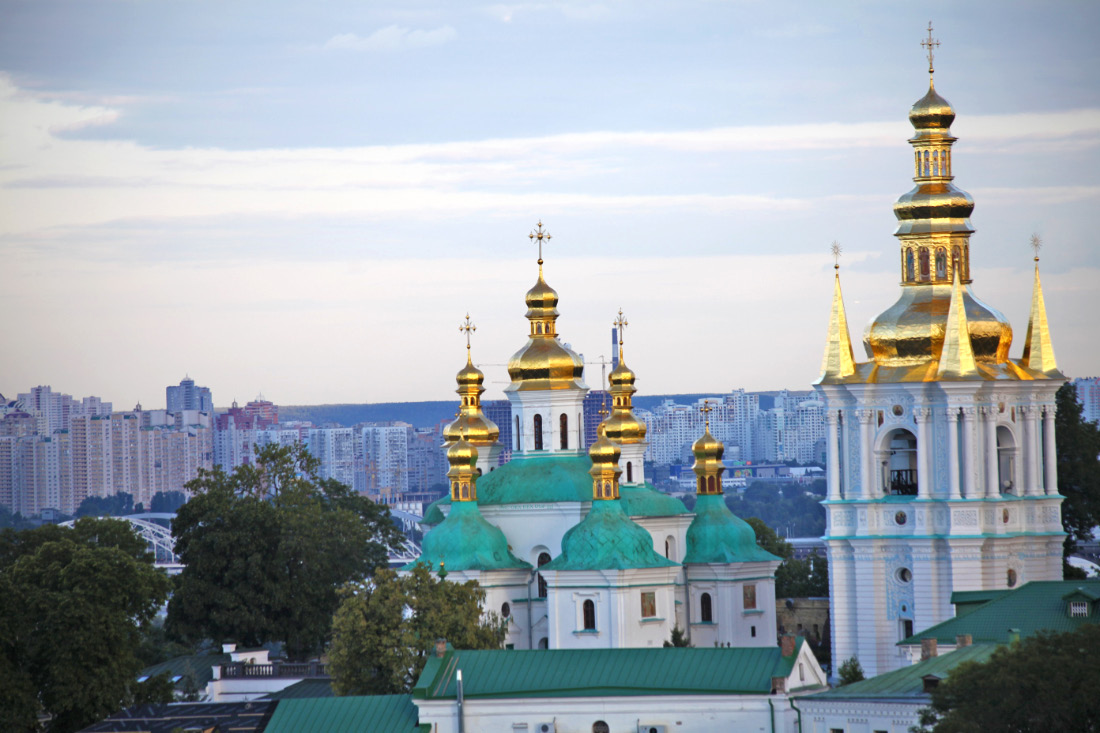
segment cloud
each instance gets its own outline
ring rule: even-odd
[[[389,52],[413,48],[421,48],[440,45],[450,42],[458,36],[453,26],[443,26],[429,30],[407,28],[395,25],[391,25],[377,30],[365,37],[352,33],[338,34],[326,41],[322,48],[326,50],[372,52]]]

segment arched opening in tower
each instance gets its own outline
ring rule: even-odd
[[[1011,494],[1018,493],[1015,470],[1016,464],[1016,448],[1014,436],[1008,427],[999,425],[996,432],[997,444],[998,487],[1001,494]]]
[[[888,437],[886,443],[888,454],[886,458],[886,473],[884,480],[887,492],[896,495],[916,495],[918,490],[917,451],[917,438],[912,432],[903,428],[898,428],[891,432]]]

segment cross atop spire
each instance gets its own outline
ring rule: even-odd
[[[538,261],[539,266],[541,267],[543,263],[542,252],[542,247],[544,240],[548,243],[551,238],[549,232],[544,230],[541,220],[538,220],[537,229],[532,231],[529,235],[529,238],[533,241],[537,241],[539,254]]]
[[[834,240],[831,245],[830,251],[834,258],[834,269],[839,271],[839,262],[842,252],[842,248],[838,241]]]
[[[706,426],[706,430],[709,431],[709,413],[715,409],[710,407],[710,399],[704,399],[703,406],[699,408],[700,412],[704,415],[705,419]]]
[[[1042,241],[1040,237],[1036,232],[1030,237],[1030,245],[1034,252],[1034,258],[1035,262],[1039,262],[1039,251],[1042,246]]]
[[[472,332],[476,331],[476,325],[472,323],[469,313],[467,313],[464,322],[460,324],[459,331],[465,333],[467,345],[468,357],[468,361],[470,361],[471,337]]]
[[[616,327],[618,335],[619,355],[620,362],[622,361],[623,351],[623,333],[626,327],[629,325],[623,314],[622,310],[620,307],[617,318],[613,322],[613,326]]]
[[[930,20],[927,30],[928,30],[928,39],[922,40],[921,45],[926,50],[929,63],[930,85],[932,84],[932,77],[934,73],[934,49],[940,47],[940,42],[932,37],[933,27]]]

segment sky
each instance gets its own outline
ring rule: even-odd
[[[487,398],[501,397],[508,358],[526,342],[523,296],[538,274],[529,233],[540,220],[553,236],[544,254],[546,279],[560,294],[559,334],[589,362],[585,381],[597,388],[618,309],[627,316],[625,352],[643,394],[807,388],[818,377],[830,306],[834,239],[843,247],[841,278],[858,359],[863,325],[894,302],[900,289],[892,202],[912,188],[909,108],[928,89],[927,61],[920,43],[934,24],[936,88],[955,107],[954,183],[973,195],[972,292],[1009,317],[1019,357],[1031,300],[1033,232],[1041,235],[1043,287],[1058,364],[1069,377],[1100,375],[1100,258],[1094,222],[1100,196],[1100,2],[776,2],[703,0],[486,3],[398,1],[300,3],[275,0],[0,0],[0,392],[10,398],[38,384],[113,401],[116,409],[164,407],[164,388],[188,375],[211,389],[218,407],[262,395],[280,405],[451,399],[466,342],[457,327],[468,312],[477,327],[471,352],[486,374]]]

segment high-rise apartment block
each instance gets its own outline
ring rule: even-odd
[[[1082,405],[1082,419],[1095,423],[1100,423],[1100,377],[1077,378],[1071,382],[1076,388],[1078,399]]]
[[[194,380],[187,376],[176,386],[167,386],[166,391],[166,408],[169,413],[176,413],[186,410],[191,410],[213,414],[214,409],[211,391],[208,387],[196,386]]]

